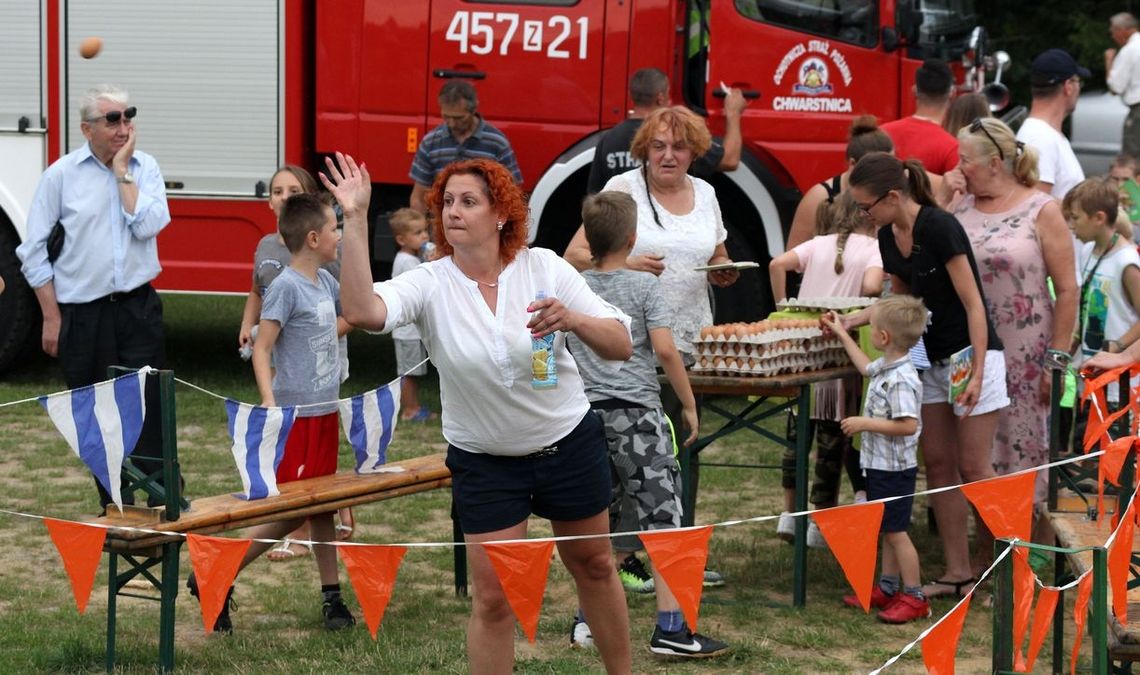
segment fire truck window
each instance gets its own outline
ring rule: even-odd
[[[863,46],[872,47],[877,44],[878,6],[873,0],[734,0],[739,14],[754,20]]]

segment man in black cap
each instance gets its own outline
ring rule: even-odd
[[[1061,200],[1071,188],[1084,179],[1084,174],[1067,138],[1061,132],[1062,123],[1075,109],[1080,92],[1082,79],[1090,78],[1090,71],[1076,63],[1072,56],[1062,49],[1052,48],[1038,55],[1031,64],[1030,79],[1032,102],[1029,115],[1017,133],[1017,139],[1035,148],[1039,154],[1039,189]]]

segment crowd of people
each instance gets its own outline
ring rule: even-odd
[[[328,157],[318,180],[299,166],[283,166],[271,177],[269,202],[279,226],[252,250],[254,275],[238,331],[238,346],[251,357],[262,406],[299,406],[276,479],[281,483],[335,472],[339,438],[334,402],[349,371],[345,336],[352,328],[393,333],[404,421],[425,422],[438,416],[418,399],[428,357],[437,371],[455,511],[468,546],[474,592],[466,643],[473,672],[506,671],[514,660],[513,613],[482,542],[525,538],[531,514],[550,520],[555,535],[597,535],[679,527],[683,509],[675,448],[697,439],[701,402],[688,382],[699,331],[714,322],[710,287],[735,284],[738,270],[700,268],[732,262],[717,194],[703,176],[737,167],[742,151],[740,120],[747,103],[738,89],[726,92],[724,139],[712,138],[701,116],[670,103],[669,80],[659,69],[643,69],[630,81],[631,117],[601,138],[578,230],[563,255],[526,245],[528,211],[511,142],[480,115],[474,86],[451,80],[438,93],[443,123],[425,136],[412,162],[410,203],[388,219],[399,249],[390,281],[373,280],[368,255],[369,171],[348,155]],[[1111,176],[1086,179],[1061,129],[1090,73],[1062,49],[1049,49],[1031,62],[1032,107],[1016,135],[976,93],[957,96],[947,64],[930,59],[915,73],[915,114],[880,126],[872,116],[854,119],[842,172],[807,189],[795,213],[785,251],[774,256],[768,270],[775,300],[797,285],[800,297],[883,297],[864,312],[820,316],[820,326],[839,337],[860,374],[813,386],[812,425],[817,454],[810,501],[815,509],[837,506],[845,468],[855,502],[893,497],[883,516],[881,573],[870,602],[883,622],[906,623],[929,615],[931,598],[969,593],[993,550],[980,518],[971,550],[969,505],[958,490],[929,497],[941,542],[943,570],[922,584],[920,557],[907,534],[921,455],[928,488],[946,487],[1040,466],[1048,461],[1047,429],[1053,371],[1109,367],[1140,359],[1140,262],[1129,214],[1140,148],[1140,50],[1136,18],[1122,13],[1110,21],[1119,50],[1105,53],[1109,87],[1132,107]],[[124,90],[106,85],[90,90],[79,102],[85,145],[55,162],[41,178],[18,254],[43,311],[43,350],[58,359],[70,388],[101,380],[109,365],[163,366],[162,303],[150,283],[159,272],[155,236],[170,222],[162,176],[156,160],[136,148],[135,110]],[[629,672],[632,663],[625,589],[657,595],[650,649],[661,656],[706,657],[724,653],[729,645],[691,630],[667,581],[638,558],[640,540],[628,536],[561,539],[557,548],[578,589],[571,645],[597,648],[608,672]],[[334,548],[304,544],[352,537],[354,520],[348,511],[258,526],[242,568],[284,538],[269,558],[283,561],[312,553],[318,566],[325,627],[334,631],[356,623],[341,596]],[[156,406],[151,407],[134,457],[144,463],[159,459]],[[794,456],[784,462],[785,509],[775,531],[786,539],[793,533]],[[1046,475],[1038,473],[1034,539],[1052,543],[1043,511]],[[232,588],[213,630],[231,633]],[[1068,434],[1080,434],[1084,416],[1069,401]],[[808,529],[808,545],[827,546],[818,530]],[[723,576],[708,568],[705,585],[724,584]],[[103,508],[112,497],[97,483]]]

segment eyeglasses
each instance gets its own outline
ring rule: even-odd
[[[1003,163],[1005,159],[1004,153],[1001,147],[996,140],[986,128],[980,117],[974,119],[969,126],[969,132],[975,134],[979,131],[983,132],[997,150],[1000,158]]]
[[[105,120],[108,126],[115,126],[119,124],[122,119],[129,123],[137,114],[137,107],[131,106],[122,111],[112,111],[100,116],[86,119],[87,122],[92,123],[101,120]]]
[[[891,193],[889,192],[885,193],[868,205],[864,205],[858,204],[856,205],[859,211],[867,215],[870,215],[870,210],[878,204],[886,197]]]

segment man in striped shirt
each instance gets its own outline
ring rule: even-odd
[[[522,178],[514,153],[506,136],[496,128],[485,121],[477,111],[478,101],[474,85],[464,80],[452,80],[443,85],[439,94],[440,111],[444,122],[425,136],[416,153],[409,174],[414,183],[409,203],[410,207],[420,212],[426,212],[425,196],[439,171],[448,164],[457,160],[483,158],[498,161],[510,171],[517,183],[522,183]]]

